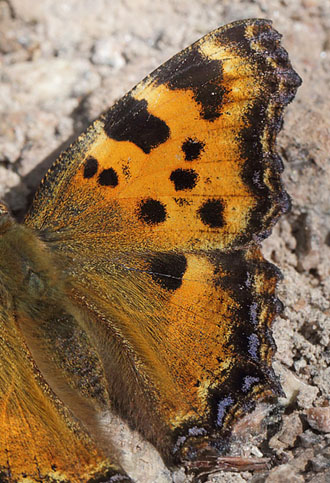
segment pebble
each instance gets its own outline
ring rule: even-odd
[[[327,433],[330,432],[330,407],[319,407],[315,408],[310,408],[306,410],[306,417],[309,425],[314,429],[318,431]]]
[[[270,472],[268,477],[265,479],[265,483],[304,483],[304,476],[300,475],[298,471],[289,464],[284,464],[280,466],[275,468]]]
[[[113,44],[110,39],[100,39],[95,42],[93,46],[91,60],[94,64],[103,65],[108,65],[116,70],[118,70],[126,64],[125,59],[119,51],[114,48]]]
[[[299,414],[295,413],[283,417],[283,425],[281,431],[277,434],[271,438],[270,443],[269,442],[270,447],[283,450],[284,449],[293,447],[296,441],[298,436],[302,434],[303,430],[303,426]]]

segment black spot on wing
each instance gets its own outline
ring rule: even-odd
[[[107,168],[109,169],[104,169],[100,174],[98,178],[98,183],[103,186],[107,186],[116,187],[118,184],[118,176],[116,172],[113,168]]]
[[[84,167],[83,176],[85,179],[89,179],[93,177],[97,172],[98,168],[98,160],[91,156],[89,156],[86,160],[84,164]]]
[[[192,169],[178,169],[174,171],[173,171],[170,176],[170,180],[174,183],[174,186],[176,191],[183,190],[192,190],[196,185],[198,178],[198,174]]]
[[[182,145],[182,150],[184,153],[186,162],[187,161],[191,161],[195,160],[199,158],[206,144],[202,142],[192,138],[187,138]]]
[[[193,91],[195,101],[200,105],[202,119],[213,121],[221,115],[221,108],[226,90],[222,84],[222,63],[218,60],[211,60],[200,52],[197,45],[193,46],[178,54],[172,58],[152,74],[154,81],[161,85],[166,84],[170,89],[191,90]]]
[[[153,257],[148,260],[149,269],[153,280],[166,290],[173,291],[178,289],[182,283],[182,279],[187,267],[187,261],[185,256],[181,254],[166,253],[162,253],[154,257]]]
[[[160,223],[165,221],[167,214],[165,205],[159,201],[151,198],[142,201],[139,206],[137,211],[138,217],[143,222],[151,225]]]
[[[109,137],[118,141],[129,141],[140,147],[147,155],[153,149],[163,143],[169,138],[170,132],[168,125],[161,119],[151,114],[148,110],[148,104],[146,100],[136,100],[131,94],[127,94],[123,99],[115,104],[108,112],[105,117],[105,121],[104,130]]]
[[[197,212],[198,215],[201,219],[204,224],[212,228],[220,228],[224,226],[224,222],[223,213],[224,210],[222,201],[218,199],[210,199],[204,202]]]

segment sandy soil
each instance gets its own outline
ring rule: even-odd
[[[0,56],[2,64],[0,82],[0,198],[4,199],[18,217],[22,217],[42,176],[60,151],[97,115],[150,71],[182,48],[211,30],[230,21],[247,17],[272,18],[275,27],[283,34],[283,43],[289,52],[293,65],[304,81],[295,101],[287,110],[284,127],[277,143],[286,166],[284,178],[293,201],[292,212],[282,219],[264,245],[264,254],[281,268],[285,278],[279,288],[279,294],[286,308],[273,327],[278,349],[274,364],[287,394],[268,414],[268,431],[252,426],[266,410],[262,407],[240,430],[240,444],[233,445],[232,454],[258,457],[271,455],[274,467],[264,472],[219,473],[208,478],[214,482],[330,482],[330,412],[329,403],[330,387],[329,308],[330,226],[329,167],[330,57],[330,4],[328,0],[184,0],[180,1],[168,0],[66,0],[0,0]],[[190,481],[181,471],[169,472],[152,449],[135,435],[129,435],[123,426],[118,425],[118,445],[121,449],[127,470],[141,483]]]

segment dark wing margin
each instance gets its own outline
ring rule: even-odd
[[[275,295],[275,288],[280,274],[260,256],[259,244],[268,234],[280,215],[288,210],[289,200],[280,180],[283,165],[275,149],[275,138],[281,128],[284,108],[293,98],[301,80],[292,68],[286,52],[280,45],[280,36],[271,26],[271,22],[263,19],[238,21],[216,30],[175,56],[151,74],[103,115],[54,165],[41,186],[41,201],[37,198],[27,218],[27,223],[38,228],[43,226],[43,216],[51,218],[51,211],[47,216],[52,190],[56,190],[55,201],[61,201],[62,193],[84,160],[84,156],[100,132],[115,141],[130,141],[147,156],[170,140],[171,126],[149,111],[148,100],[140,98],[148,87],[165,85],[170,91],[189,90],[199,107],[198,114],[210,131],[230,104],[230,94],[223,62],[230,62],[231,57],[221,60],[207,56],[203,48],[207,45],[226,47],[234,59],[248,63],[258,89],[248,101],[248,107],[242,114],[242,124],[235,134],[242,162],[241,177],[255,199],[244,231],[221,250],[213,249],[216,244],[199,247],[198,231],[194,232],[195,251],[190,247],[185,251],[173,243],[170,249],[160,246],[148,253],[140,268],[133,249],[129,252],[120,272],[116,272],[116,254],[92,232],[94,257],[90,257],[89,246],[82,242],[83,249],[78,250],[80,240],[69,241],[75,265],[86,256],[86,262],[77,267],[73,284],[76,290],[76,301],[87,304],[86,311],[94,290],[94,312],[90,319],[114,332],[117,325],[128,337],[118,342],[118,361],[123,357],[134,377],[122,382],[126,375],[113,358],[109,363],[109,388],[114,373],[117,386],[110,395],[118,411],[156,446],[169,463],[197,459],[205,448],[216,453],[222,450],[234,424],[246,412],[251,411],[257,401],[282,395],[281,388],[271,366],[275,347],[270,327],[281,306]],[[190,420],[179,414],[177,420],[169,418],[169,407],[175,407],[175,400],[163,402],[165,398],[161,391],[155,396],[149,383],[154,375],[160,377],[156,369],[167,367],[164,371],[182,397],[181,373],[177,368],[175,358],[167,359],[167,354],[161,352],[169,339],[154,336],[162,323],[159,332],[178,322],[184,312],[182,319],[191,325],[194,337],[182,343],[180,357],[193,358],[197,338],[201,332],[199,323],[214,342],[212,355],[214,366],[209,361],[205,366],[205,392],[200,391],[204,399]],[[205,294],[218,296],[218,312],[203,317],[185,309],[187,294],[184,290],[188,283],[189,257],[192,253],[208,260],[213,268],[212,276],[205,283]],[[200,161],[207,149],[203,139],[182,138],[181,150],[190,167],[183,172],[177,169],[168,173],[176,191],[193,190],[199,174],[191,169],[192,163]],[[205,238],[218,234],[226,222],[220,195],[210,192],[193,215],[204,223]],[[148,229],[160,225],[165,227],[161,240],[166,238],[166,222],[172,218],[162,199],[143,198],[134,214]],[[179,305],[171,320],[171,305],[160,318],[157,311],[182,291]],[[96,174],[96,162],[89,160],[84,169],[86,181]],[[96,293],[101,288],[93,286],[93,270],[103,281],[104,294]],[[158,299],[149,301],[135,287],[145,287]],[[219,319],[221,306],[229,304],[230,317]],[[105,336],[99,343],[105,354],[102,361],[110,357]],[[134,406],[134,383],[146,407],[140,407],[138,397]],[[214,335],[221,325],[229,328],[222,338]],[[205,297],[200,312],[207,311],[211,298]],[[115,310],[108,300],[122,303],[123,311]],[[97,253],[102,253],[101,263],[93,266],[91,259],[97,259]],[[188,194],[180,198],[182,205],[191,200]],[[226,362],[218,354],[226,352],[231,355]],[[157,360],[158,367],[147,367],[148,361]],[[61,247],[63,258],[67,255],[65,241]],[[139,229],[147,243],[148,237],[139,224]],[[123,393],[126,381],[130,397]],[[105,267],[105,259],[109,253],[109,266]],[[196,267],[205,266],[197,259]],[[134,269],[140,278],[134,280]],[[196,269],[201,278],[205,273]],[[121,242],[113,236],[118,247]],[[132,344],[125,344],[130,336]],[[109,274],[101,273],[107,267]],[[78,286],[82,280],[86,286]],[[91,285],[87,284],[89,274]],[[205,330],[205,320],[209,323]]]

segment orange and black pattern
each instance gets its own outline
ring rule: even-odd
[[[103,115],[55,162],[41,184],[23,227],[15,224],[4,212],[0,242],[0,289],[6,302],[2,322],[7,334],[1,340],[0,403],[1,429],[11,436],[0,444],[0,466],[5,481],[19,481],[26,475],[35,482],[41,476],[49,481],[113,481],[128,481],[109,436],[105,437],[98,422],[105,411],[115,411],[155,446],[169,465],[193,461],[220,454],[235,422],[259,401],[280,395],[282,391],[271,364],[275,348],[270,326],[282,307],[274,292],[281,273],[263,258],[259,246],[279,217],[289,209],[289,199],[281,184],[282,163],[275,149],[275,138],[281,127],[284,107],[292,100],[301,80],[292,68],[278,34],[267,20],[254,19],[235,22],[208,34],[154,71]],[[20,430],[26,424],[43,433],[43,445],[31,428],[36,445],[27,449],[27,440]],[[81,465],[77,467],[66,442],[70,436]],[[26,372],[25,378],[17,378],[17,366]],[[49,442],[55,433],[59,435],[52,449]],[[44,421],[48,413],[53,422],[49,427]],[[16,404],[21,397],[26,406]],[[5,324],[10,313],[11,326]]]

